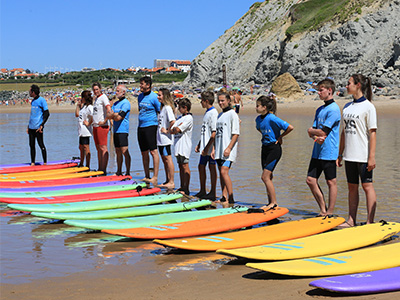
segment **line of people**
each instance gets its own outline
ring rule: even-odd
[[[325,103],[316,110],[314,121],[307,133],[315,142],[307,174],[307,183],[320,209],[319,216],[328,216],[333,214],[337,196],[336,174],[344,159],[349,193],[349,217],[343,227],[355,226],[359,199],[359,181],[367,197],[367,223],[373,223],[376,207],[376,194],[373,186],[372,173],[376,165],[375,158],[377,119],[375,107],[372,103],[371,79],[360,74],[354,74],[349,79],[346,87],[348,92],[355,99],[343,107],[343,119],[344,127],[340,133],[341,116],[340,109],[333,99],[336,84],[330,79],[324,79],[317,84],[319,98]],[[150,77],[145,76],[140,79],[140,87],[141,93],[138,97],[138,123],[137,136],[144,169],[144,181],[154,185],[158,185],[159,154],[164,165],[166,181],[158,186],[171,189],[175,188],[172,154],[172,144],[174,144],[174,152],[179,168],[180,186],[177,190],[189,196],[190,173],[189,160],[192,149],[193,118],[191,114],[191,102],[186,98],[180,99],[177,109],[181,115],[175,119],[175,107],[173,99],[168,89],[160,89],[157,94],[152,91],[152,82]],[[201,128],[200,140],[194,150],[201,155],[198,166],[200,181],[200,191],[194,196],[221,203],[224,208],[234,204],[233,187],[229,172],[236,159],[240,127],[240,121],[237,113],[232,109],[231,96],[225,91],[218,92],[217,101],[222,111],[219,115],[214,105],[215,95],[212,91],[201,92],[201,105],[205,111]],[[81,99],[77,104],[75,114],[79,119],[79,147],[81,155],[81,166],[86,159],[86,166],[90,165],[89,137],[93,134],[98,156],[98,169],[106,172],[108,160],[107,137],[110,126],[109,120],[113,120],[113,135],[117,158],[117,175],[122,175],[122,164],[125,157],[126,175],[130,174],[131,159],[128,148],[130,104],[125,97],[127,88],[123,85],[116,86],[117,101],[111,105],[107,97],[103,94],[99,82],[92,85],[94,98],[93,105],[91,91],[83,91]],[[255,119],[256,129],[262,134],[261,161],[262,172],[261,179],[266,187],[268,202],[262,209],[270,209],[278,206],[273,179],[273,172],[282,155],[282,139],[294,129],[292,125],[276,116],[277,104],[274,94],[257,98],[255,111],[260,115]],[[38,142],[41,146],[44,162],[46,162],[46,152],[43,142],[43,127],[49,115],[45,101],[39,101],[39,92],[33,85],[31,89],[33,99],[29,130],[32,162],[34,164],[34,153],[32,149],[32,140],[39,134]],[[328,202],[326,201],[318,181],[323,171],[329,190]],[[212,188],[206,193],[206,168],[208,164]],[[218,166],[222,196],[217,200],[216,190]],[[153,161],[153,177],[150,176],[150,161],[151,157]]]

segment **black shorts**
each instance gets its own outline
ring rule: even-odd
[[[367,171],[367,163],[345,161],[345,168],[347,180],[348,183],[355,184],[359,184],[359,183],[360,178],[362,183],[372,183],[373,181],[373,171]]]
[[[128,133],[114,133],[113,137],[114,141],[114,146],[117,148],[123,147],[127,147],[128,145]]]
[[[272,172],[274,170],[282,155],[282,149],[280,144],[278,142],[277,144],[273,143],[274,144],[262,145],[261,158],[261,163],[262,169],[266,169]]]
[[[79,137],[79,145],[89,145],[90,143],[90,137]]]
[[[153,125],[155,126],[142,127],[138,127],[138,139],[139,145],[141,152],[150,151],[157,149],[157,131],[158,125]]]
[[[335,160],[324,160],[312,158],[309,165],[308,174],[306,174],[310,177],[318,179],[323,171],[324,171],[325,178],[326,180],[330,180],[335,179],[337,175],[337,171],[336,162]]]
[[[163,146],[158,146],[158,150],[161,156],[166,156],[171,155],[171,145],[165,145]]]

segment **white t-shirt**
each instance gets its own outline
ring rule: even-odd
[[[208,143],[212,134],[212,132],[216,132],[216,127],[218,116],[218,112],[214,107],[209,108],[204,115],[201,129],[200,146],[199,152],[201,153],[205,147]],[[211,154],[213,147],[210,147],[208,151],[207,155],[211,155]]]
[[[163,133],[161,132],[161,128],[163,128],[168,129],[170,125],[170,122],[175,120],[175,116],[173,110],[169,105],[164,105],[166,106],[163,106],[158,116],[158,120],[157,141],[157,145],[160,146],[172,145],[173,143],[173,136],[169,133]]]
[[[92,116],[93,118],[93,106],[91,105],[86,105],[79,111],[78,122],[78,132],[80,137],[88,137],[92,136],[92,125],[88,126],[84,125],[83,122],[84,121],[89,121],[89,116]]]
[[[111,105],[107,96],[103,94],[102,94],[94,101],[93,108],[93,127],[99,127],[98,123],[104,121],[105,118],[107,113],[107,108],[106,110],[107,105]],[[109,120],[107,120],[107,122],[103,125],[100,126],[109,126]]]
[[[215,159],[229,160],[233,162],[236,160],[237,152],[237,146],[238,142],[236,142],[230,153],[229,157],[225,157],[223,154],[224,151],[228,146],[232,139],[232,135],[236,134],[239,135],[240,133],[240,128],[239,117],[233,109],[228,110],[230,111],[220,113],[218,117],[217,124],[215,143]]]
[[[360,102],[351,102],[346,104],[343,110],[343,114],[345,138],[345,146],[343,154],[343,159],[347,161],[366,163],[368,162],[369,148],[369,129],[377,129],[377,119],[375,107],[370,101],[366,100]]]
[[[192,136],[193,122],[193,118],[191,114],[186,114],[186,115],[179,117],[174,124],[172,128],[178,127],[182,132],[174,135],[174,142],[175,156],[181,155],[189,159],[192,148]]]

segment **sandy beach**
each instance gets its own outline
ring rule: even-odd
[[[311,110],[316,108],[323,104],[316,93],[312,95],[305,95],[304,97],[294,100],[278,99],[278,111],[293,110],[300,114],[309,114]],[[374,96],[373,102],[378,112],[393,114],[397,114],[400,109],[400,96]],[[255,108],[255,102],[260,95],[242,95],[243,106],[240,113],[256,115]],[[0,113],[30,113],[30,104],[25,104],[21,105],[0,106]],[[67,112],[74,113],[75,109],[74,105],[64,103],[61,105],[49,104],[50,113],[65,113]],[[192,102],[192,107],[191,112],[194,114],[203,114],[204,112],[203,108],[201,107],[200,100],[197,95],[184,95]],[[346,103],[352,100],[348,97],[335,97],[334,99],[341,108]],[[128,98],[132,105],[132,112],[137,113],[136,99],[132,97],[133,98]],[[215,101],[214,105],[219,109],[218,105]]]
[[[315,278],[300,278],[257,271],[246,267],[244,260],[234,260],[225,256],[213,253],[200,253],[165,250],[150,241],[123,240],[116,243],[110,243],[101,251],[100,255],[113,257],[120,260],[118,264],[104,264],[83,272],[73,272],[65,276],[42,278],[30,278],[30,282],[14,284],[1,283],[1,299],[38,299],[42,300],[53,299],[193,299],[328,299],[395,299],[400,296],[400,292],[357,296],[344,296],[315,289],[307,285]],[[278,104],[278,114],[288,112],[303,115],[313,115],[316,108],[322,104],[317,95],[310,95],[295,101],[284,101]],[[386,116],[400,116],[400,97],[375,97],[373,102],[377,109],[379,118]],[[257,96],[243,96],[244,106],[240,113],[256,116],[254,104]],[[0,113],[28,113],[31,106],[0,106]],[[49,108],[51,113],[74,113],[74,105],[57,106],[53,105]],[[190,96],[193,104],[192,112],[199,115],[204,112],[195,96]],[[335,98],[340,107],[351,100],[347,98]],[[132,258],[134,254],[140,256],[134,264],[123,261]],[[106,236],[100,233],[90,233],[93,238]],[[69,257],[60,257],[67,265]],[[7,247],[7,241],[2,240],[2,247]],[[137,108],[134,104],[132,110],[136,113]],[[56,224],[56,226],[68,226]]]

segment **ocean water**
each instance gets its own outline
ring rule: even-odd
[[[0,203],[0,224],[1,282],[15,284],[46,277],[63,276],[77,272],[100,269],[106,265],[132,265],[145,258],[153,263],[162,263],[171,258],[162,247],[147,241],[128,239],[68,226],[61,223],[11,211],[5,205]],[[295,129],[283,142],[283,155],[274,173],[274,181],[279,205],[289,209],[289,213],[281,218],[283,221],[300,219],[317,215],[318,207],[305,182],[313,141],[307,137],[306,129],[311,127],[314,111],[308,114],[283,111],[279,116],[293,125]],[[400,120],[397,116],[389,114],[382,115],[378,114],[377,167],[374,173],[374,185],[377,193],[378,203],[375,220],[400,221],[400,158],[398,152],[400,145]],[[241,134],[239,140],[238,159],[231,169],[230,174],[233,181],[235,199],[239,204],[251,206],[260,206],[267,202],[265,188],[261,180],[260,153],[261,145],[260,141],[261,137],[255,128],[255,114],[241,114]],[[24,113],[4,114],[0,115],[0,164],[29,162],[29,149],[26,128],[29,115]],[[53,113],[45,127],[45,142],[48,152],[48,160],[59,160],[79,156],[76,118],[70,113]],[[195,254],[182,257],[171,272],[206,268],[217,268],[219,265],[211,262],[223,257],[215,254]],[[144,178],[140,152],[136,140],[137,116],[132,114],[130,122],[130,144],[129,148],[132,158],[132,176],[136,179]],[[343,167],[338,172],[338,196],[335,213],[347,218],[347,186]],[[199,184],[197,167],[199,156],[194,150],[190,160],[191,176],[190,190],[194,194],[199,190]],[[202,115],[194,115],[193,147],[198,144]],[[358,222],[364,222],[366,218],[365,197],[361,190]],[[111,174],[116,171],[115,152],[111,150],[108,170]],[[91,169],[97,169],[97,157],[93,141],[91,141],[92,160]],[[322,174],[319,184],[326,195],[327,188]],[[159,182],[163,182],[165,175],[162,162],[160,168]],[[176,164],[175,182],[179,184],[178,168]],[[37,161],[41,161],[41,153],[37,148]]]

